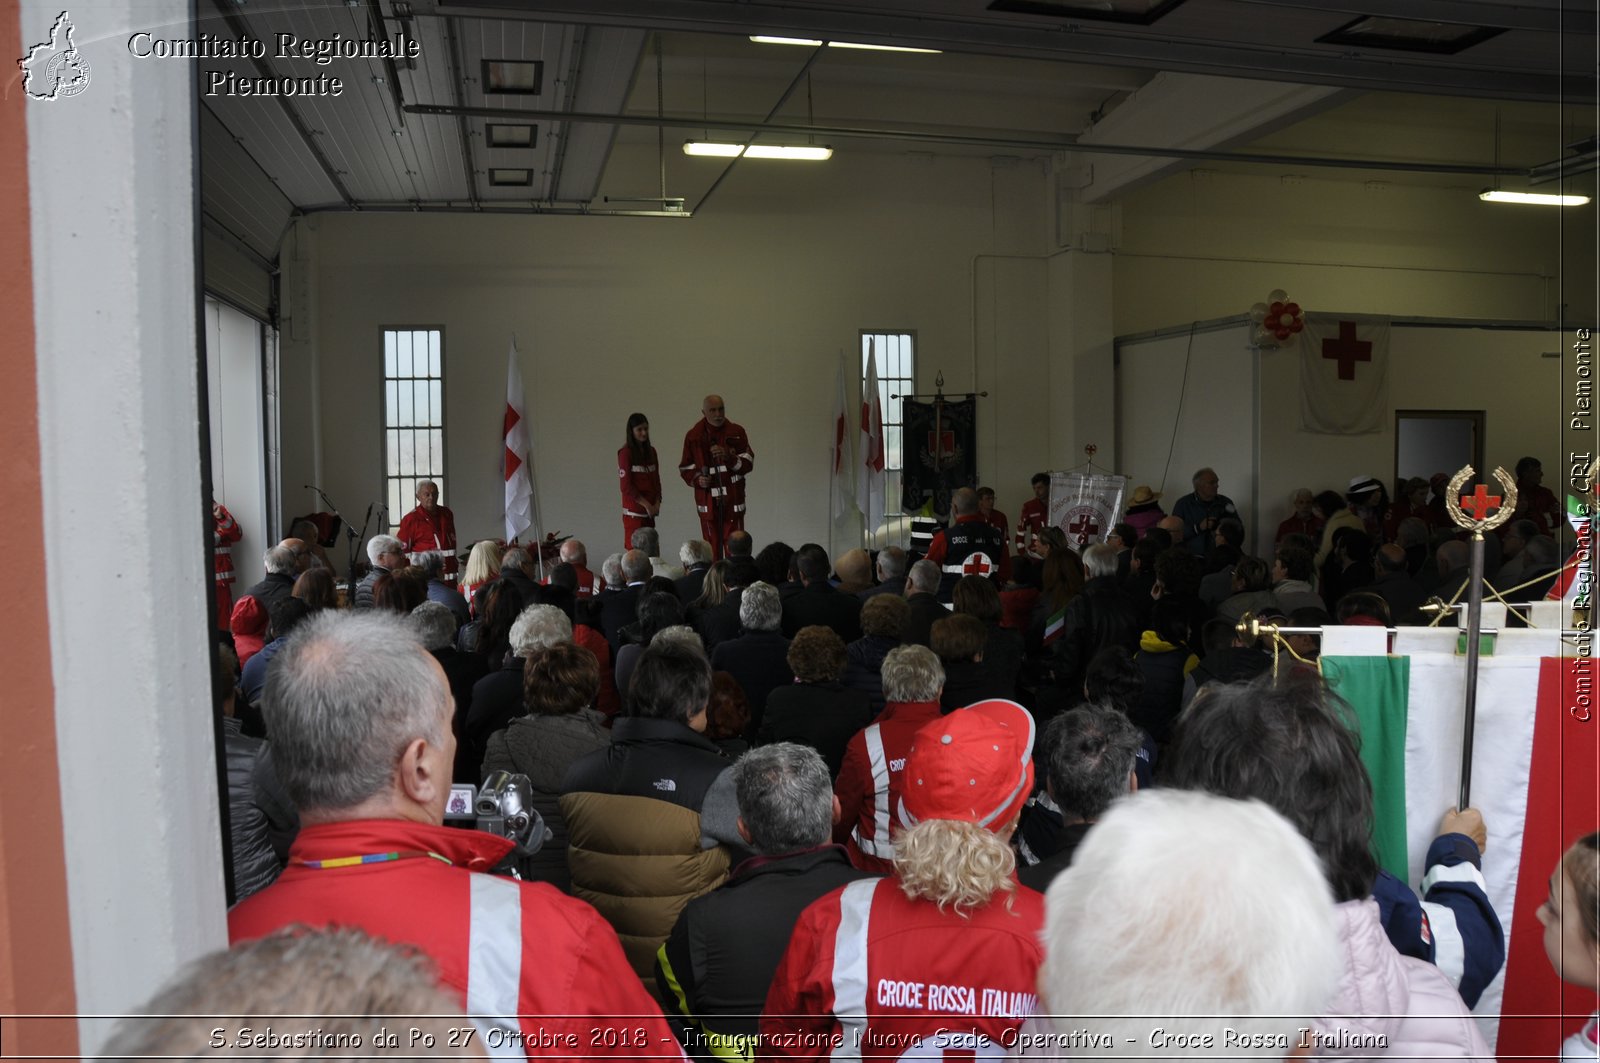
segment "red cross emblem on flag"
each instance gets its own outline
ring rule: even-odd
[[[1085,514],[1076,521],[1069,524],[1068,531],[1076,537],[1077,543],[1082,547],[1091,537],[1099,534],[1100,528],[1091,514]]]
[[[987,577],[992,575],[995,570],[995,566],[991,560],[985,553],[978,552],[969,556],[962,565],[962,571],[964,575],[977,575]]]
[[[930,454],[952,455],[956,447],[956,433],[952,430],[943,430],[936,435],[932,430],[927,433],[927,449]]]
[[[1339,326],[1340,331],[1338,340],[1330,338],[1323,340],[1322,358],[1337,362],[1339,380],[1355,380],[1357,362],[1371,362],[1373,344],[1369,341],[1358,340],[1356,322],[1341,322]]]

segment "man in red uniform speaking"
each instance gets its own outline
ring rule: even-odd
[[[487,1053],[573,1058],[626,1055],[680,1057],[680,1050],[658,1007],[634,975],[610,926],[590,907],[548,885],[485,874],[509,855],[513,842],[491,833],[442,826],[456,745],[451,729],[454,702],[445,675],[402,618],[377,611],[357,613],[329,610],[301,625],[274,661],[263,701],[280,782],[298,808],[303,824],[279,880],[234,907],[228,917],[231,943],[254,940],[291,925],[356,927],[377,938],[414,946],[434,960],[442,984],[457,994],[477,1023]]]
[[[753,452],[744,428],[726,419],[723,398],[718,395],[707,395],[702,406],[703,417],[686,433],[679,469],[682,480],[694,489],[703,538],[711,544],[714,561],[726,556],[726,537],[744,527],[745,505],[745,477],[753,469]]]
[[[455,525],[452,510],[438,504],[440,492],[437,484],[429,479],[418,482],[416,490],[417,507],[403,517],[397,533],[403,548],[408,554],[436,551],[444,554],[444,571],[450,582],[454,582],[457,569]]]

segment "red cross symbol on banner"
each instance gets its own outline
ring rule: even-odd
[[[930,454],[937,453],[943,455],[953,455],[956,445],[956,438],[954,430],[945,430],[938,433],[937,441],[938,445],[937,450],[935,433],[931,430],[927,434],[927,449]]]
[[[1356,340],[1356,323],[1341,321],[1339,339],[1324,339],[1322,345],[1322,358],[1338,361],[1338,379],[1343,380],[1355,380],[1355,362],[1371,362],[1372,342]]]
[[[986,577],[992,575],[994,571],[994,564],[986,554],[980,552],[970,555],[963,564],[962,571],[964,575],[977,575]]]
[[[1475,520],[1481,521],[1487,518],[1490,509],[1500,509],[1503,497],[1488,495],[1485,485],[1480,484],[1476,486],[1474,494],[1469,496],[1462,496],[1461,501],[1462,508],[1470,512]]]
[[[1086,543],[1090,537],[1098,534],[1101,530],[1092,515],[1085,514],[1075,522],[1068,525],[1068,531],[1077,537],[1077,541],[1080,546]]]

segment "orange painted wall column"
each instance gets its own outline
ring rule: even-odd
[[[0,1013],[71,1014],[77,1011],[62,828],[50,638],[47,617],[37,395],[25,97],[13,62],[0,78],[0,214],[0,322],[6,330],[0,348],[0,438],[0,496],[9,514],[0,524],[0,556],[10,558],[6,581],[15,608],[0,611],[0,679],[5,689],[0,717]],[[77,1054],[77,1022],[66,1020],[0,1021],[0,1041],[6,1054]],[[10,59],[23,54],[19,0],[0,0],[0,55]]]

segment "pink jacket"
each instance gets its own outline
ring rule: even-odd
[[[1337,906],[1346,961],[1334,999],[1325,1015],[1312,1024],[1320,1041],[1313,1054],[1319,1059],[1403,1058],[1494,1061],[1493,1057],[1456,989],[1436,967],[1424,961],[1398,954],[1380,924],[1378,903],[1370,898]]]
[[[1127,511],[1123,517],[1123,521],[1134,526],[1141,539],[1167,515],[1157,502],[1146,508],[1142,508],[1137,512]]]

